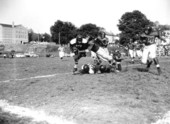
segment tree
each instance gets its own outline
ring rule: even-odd
[[[42,41],[49,42],[51,41],[51,36],[49,34],[45,33],[43,34],[42,35]]]
[[[28,40],[29,42],[34,41],[41,41],[41,35],[37,33],[36,33],[31,29],[29,29],[28,33],[29,31],[28,36]]]
[[[32,37],[34,32],[32,31],[34,30],[30,29],[28,31],[28,40],[29,42],[33,41]]]
[[[170,30],[170,25],[162,25],[158,22],[160,21],[156,21],[153,23],[155,27],[156,27],[160,30],[162,31],[166,30]]]
[[[96,37],[98,34],[103,28],[99,27],[94,24],[88,23],[90,24],[85,24],[80,27],[77,32],[81,34],[85,37],[86,35],[90,35],[94,37]]]
[[[77,28],[70,22],[65,22],[58,20],[58,22],[57,20],[53,26],[52,25],[50,29],[52,37],[51,37],[53,42],[58,43],[56,44],[60,43],[63,44],[67,44],[74,36],[75,38]]]
[[[119,30],[121,31],[120,36],[120,43],[122,44],[126,44],[128,43],[130,39],[135,39],[137,38],[137,34],[139,34],[143,33],[146,27],[149,26],[153,25],[153,22],[152,22],[146,18],[146,16],[144,14],[137,10],[132,11],[134,12],[126,12],[126,13],[122,15],[121,19],[119,20],[119,24],[117,25]]]

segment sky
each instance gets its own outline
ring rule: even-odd
[[[166,24],[170,25],[170,0],[0,0],[0,23],[11,24],[13,21],[15,25],[21,24],[29,29],[33,29],[34,32],[39,33],[50,33],[50,27],[58,20],[66,22],[70,22],[78,28],[82,25],[90,23],[105,28],[106,32],[111,32],[115,34],[119,33],[117,25],[121,16],[127,12],[131,12],[135,10],[138,10],[145,14],[148,19],[154,22],[157,21],[161,24],[165,25]]]

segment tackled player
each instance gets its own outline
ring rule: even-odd
[[[77,35],[77,37],[71,40],[70,43],[70,48],[71,52],[75,53],[74,54],[73,58],[74,57],[75,64],[73,70],[73,74],[76,74],[78,70],[77,68],[79,59],[82,57],[85,57],[86,56],[86,52],[94,51],[92,52],[96,53],[97,57],[98,57],[103,60],[106,61],[108,61],[111,66],[112,66],[114,62],[113,57],[106,52],[103,48],[96,44],[95,43],[95,39],[94,39],[89,36],[88,35],[87,39],[83,38],[82,37],[81,35]]]

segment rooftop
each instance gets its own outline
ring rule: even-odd
[[[12,27],[12,25],[10,24],[6,24],[0,23],[0,25],[2,25],[4,27]],[[14,25],[14,27],[20,26],[22,25]]]

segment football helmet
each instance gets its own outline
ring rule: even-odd
[[[81,35],[79,35],[81,34],[77,35],[76,39],[77,43],[82,43],[82,41],[83,39]]]
[[[88,64],[84,64],[84,66],[83,64],[81,68],[83,72],[84,73],[89,73],[89,69],[90,69]]]
[[[104,65],[100,65],[100,69],[99,67],[101,73],[107,72],[106,71],[106,66]]]

